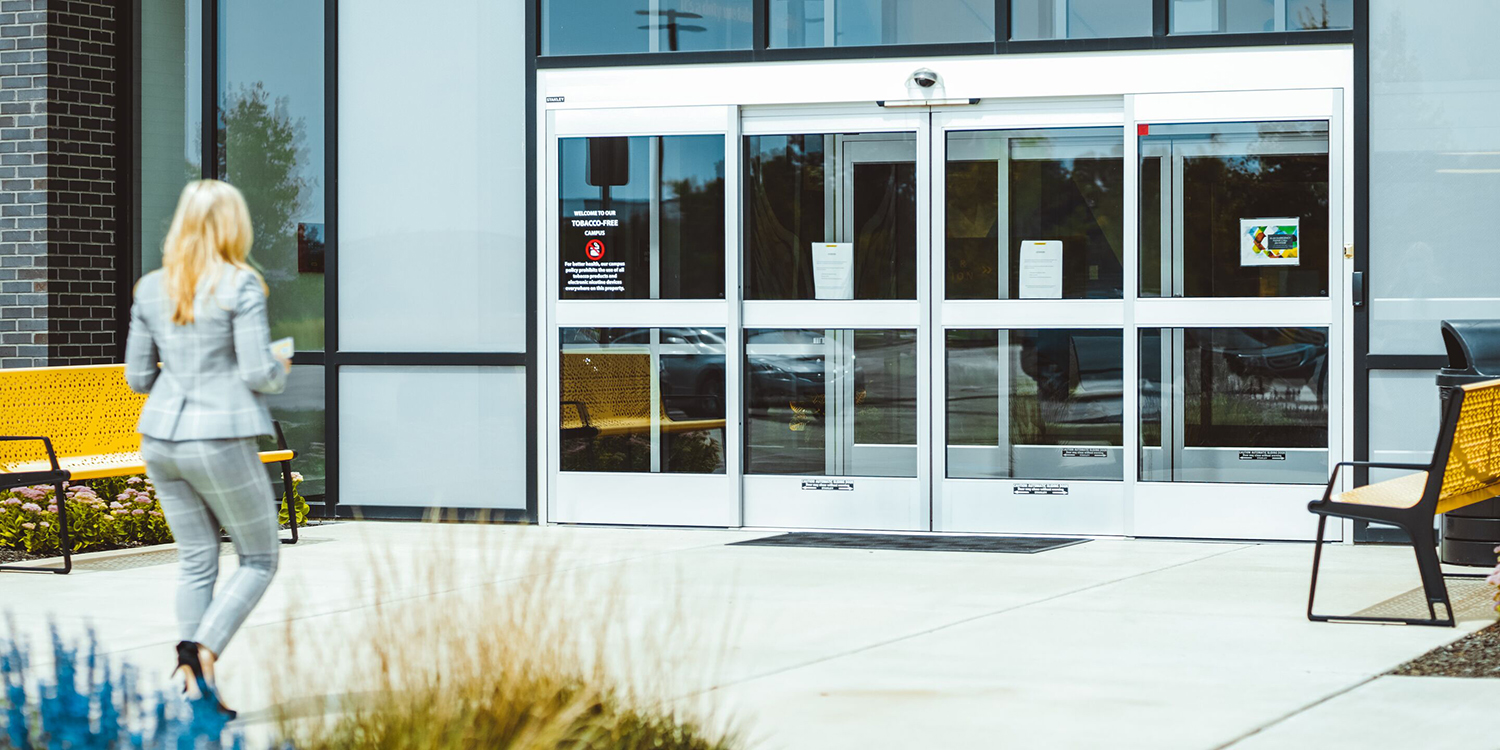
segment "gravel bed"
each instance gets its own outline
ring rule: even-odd
[[[1500,622],[1471,634],[1451,644],[1437,648],[1402,665],[1389,673],[1393,675],[1487,678],[1500,678]]]
[[[54,555],[35,555],[17,550],[0,548],[0,564],[16,563],[25,561],[41,559]]]

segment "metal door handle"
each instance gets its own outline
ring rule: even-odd
[[[1358,271],[1354,271],[1352,277],[1352,301],[1354,307],[1362,307],[1365,303],[1365,283],[1364,272]]]

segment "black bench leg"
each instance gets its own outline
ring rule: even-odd
[[[296,544],[299,540],[299,529],[295,514],[296,508],[293,498],[293,482],[291,476],[290,460],[280,462],[283,484],[283,506],[286,510],[291,530],[291,540],[283,539],[279,541],[284,544]],[[273,421],[278,450],[288,450],[286,439],[279,421]]]
[[[1413,542],[1413,547],[1430,615],[1432,619],[1429,624],[1453,627],[1456,625],[1451,603],[1443,576],[1432,529],[1408,528],[1407,531]],[[1443,605],[1445,615],[1441,620],[1434,609],[1437,604]]]
[[[1326,515],[1318,514],[1317,534],[1315,543],[1307,611],[1307,616],[1310,621],[1328,621],[1327,617],[1314,614],[1314,603],[1322,550],[1327,519]]]
[[[1361,622],[1455,627],[1455,620],[1431,532],[1420,534],[1413,529],[1404,527],[1412,540],[1429,612],[1428,619],[1373,616],[1332,616],[1315,614],[1313,608],[1327,516],[1319,513],[1318,530],[1315,546],[1307,612],[1308,620],[1318,622]],[[1442,604],[1445,609],[1445,619],[1439,619],[1435,610],[1435,604]]]
[[[61,568],[13,565],[5,566],[0,566],[0,570],[14,572],[29,572],[52,573],[62,575],[70,573],[73,566],[71,555],[71,539],[69,534],[66,501],[66,489],[63,482],[59,482],[54,486],[55,502],[58,508],[58,526],[60,545],[62,553],[63,564]]]
[[[291,539],[281,539],[282,544],[296,544],[299,540],[299,531],[296,516],[296,508],[293,498],[293,486],[289,461],[282,461],[281,466],[284,492],[283,499],[283,505],[286,509],[291,529]]]

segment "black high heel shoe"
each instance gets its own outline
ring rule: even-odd
[[[216,688],[205,676],[199,653],[199,644],[189,641],[181,641],[177,644],[178,662],[178,672],[186,670],[183,691],[190,700],[198,700],[204,698],[211,699],[218,709],[230,720],[237,718],[237,712],[225,706],[219,698]]]

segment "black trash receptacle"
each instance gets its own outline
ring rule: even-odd
[[[1436,380],[1439,387],[1441,404],[1445,410],[1451,394],[1455,389],[1466,384],[1500,378],[1500,320],[1457,320],[1442,322],[1441,328],[1449,365],[1440,370]],[[1443,516],[1443,529],[1440,556],[1443,563],[1458,565],[1495,567],[1497,556],[1493,549],[1500,544],[1500,498],[1494,498],[1450,512]]]

